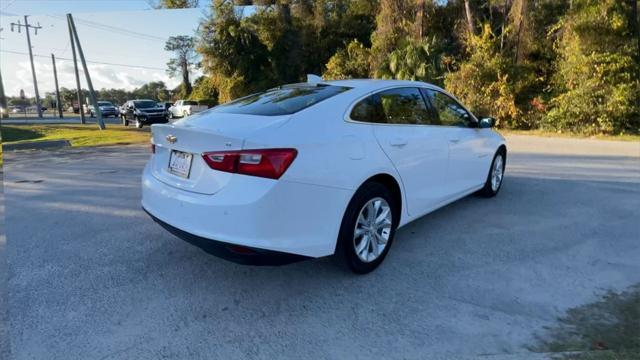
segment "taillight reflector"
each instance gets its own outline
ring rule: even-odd
[[[220,171],[275,179],[279,179],[289,167],[297,155],[297,149],[258,149],[254,150],[226,151],[207,152],[202,155],[205,162],[213,169]]]

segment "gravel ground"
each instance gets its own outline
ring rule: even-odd
[[[319,359],[531,358],[536,355],[526,349],[569,308],[593,301],[607,290],[621,290],[640,281],[640,143],[540,138],[511,135],[507,172],[501,194],[492,200],[469,196],[402,228],[384,264],[369,276],[352,275],[327,258],[278,267],[246,267],[215,258],[165,232],[140,210],[140,172],[148,155],[148,147],[114,147],[7,153],[5,158],[6,256],[8,263],[7,303],[11,359],[214,359],[312,358]]]

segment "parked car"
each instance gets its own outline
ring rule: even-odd
[[[12,113],[22,113],[26,112],[26,107],[22,106],[11,106],[9,107]]]
[[[37,113],[38,106],[34,105],[29,105],[31,106],[26,107],[26,112],[29,113]],[[47,109],[47,107],[40,105],[40,108],[42,112],[45,112]]]
[[[207,105],[198,105],[198,102],[189,100],[178,100],[175,104],[168,109],[169,118],[178,118],[188,116],[208,109]]]
[[[126,127],[129,123],[133,122],[137,128],[141,128],[145,125],[149,125],[155,123],[167,123],[167,115],[165,109],[159,106],[156,101],[147,99],[128,100],[125,106],[125,112],[122,116],[123,122]]]
[[[172,105],[173,107],[173,103],[169,102],[158,102],[158,106],[162,107],[166,110],[168,110]]]
[[[119,106],[118,105],[118,109],[120,117],[123,119],[123,125],[124,123],[124,116],[126,113],[127,106],[127,102],[126,102]]]
[[[110,117],[108,116],[118,117],[119,115],[119,110],[109,101],[97,101],[100,110],[103,117]],[[88,108],[89,113],[91,117],[95,117],[95,109],[93,105],[89,105]]]
[[[302,258],[313,258],[336,254],[357,274],[372,271],[383,261],[393,241],[396,229],[438,208],[473,193],[488,197],[495,196],[501,188],[507,155],[505,139],[491,128],[495,121],[491,118],[478,118],[450,94],[436,86],[421,82],[389,80],[343,80],[289,85],[245,97],[173,123],[152,126],[152,154],[144,170],[142,182],[142,206],[152,218],[172,233],[212,253],[234,261],[257,264],[285,263]]]

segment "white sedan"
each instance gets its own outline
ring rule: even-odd
[[[227,103],[170,124],[153,124],[152,129],[152,155],[144,171],[142,183],[142,207],[160,224],[174,234],[206,251],[236,262],[256,264],[273,264],[337,254],[353,272],[366,273],[376,268],[388,253],[398,228],[447,204],[473,193],[488,197],[495,196],[501,188],[507,152],[504,138],[491,129],[493,118],[477,118],[446,91],[429,83],[391,80],[343,80],[339,81],[316,81],[282,86]]]

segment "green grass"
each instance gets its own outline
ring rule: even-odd
[[[573,133],[563,132],[558,132],[539,130],[519,130],[497,129],[503,135],[523,135],[547,137],[576,138],[591,139],[606,140],[629,141],[640,141],[640,134],[609,135],[586,135]]]
[[[82,146],[94,146],[124,144],[148,144],[150,136],[147,129],[140,130],[130,127],[125,127],[121,125],[108,124],[106,130],[100,130],[95,124],[85,125],[74,125],[44,124],[42,125],[7,125],[1,127],[2,137],[5,144],[33,141],[62,140],[68,140],[73,147]]]
[[[602,297],[600,301],[575,308],[569,310],[556,327],[547,329],[547,340],[531,350],[544,352],[559,353],[570,352],[556,357],[560,359],[593,360],[613,360],[640,359],[640,284],[622,293],[615,293],[611,292]]]

